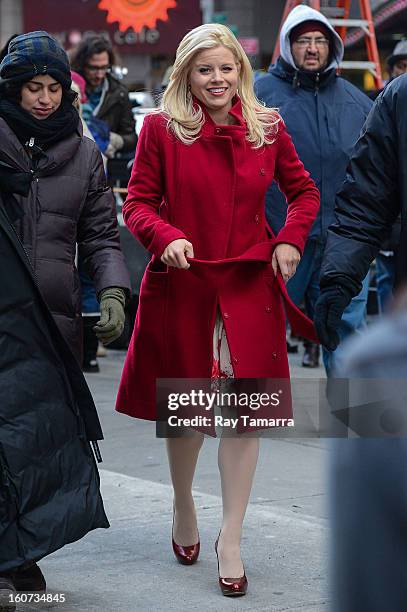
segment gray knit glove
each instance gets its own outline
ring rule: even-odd
[[[118,150],[119,152],[123,148],[124,144],[124,140],[122,136],[114,132],[110,132],[109,143],[105,151],[105,155],[109,158],[113,158]]]
[[[110,343],[119,338],[123,331],[125,318],[124,308],[126,300],[125,290],[119,288],[111,287],[103,290],[100,295],[100,302],[101,318],[93,329],[99,340],[105,345]]]

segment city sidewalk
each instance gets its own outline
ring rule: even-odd
[[[109,530],[97,530],[43,560],[40,564],[47,579],[49,592],[66,594],[66,604],[20,605],[19,610],[60,609],[64,611],[140,612],[197,611],[329,612],[328,579],[328,536],[326,470],[329,457],[329,444],[324,440],[261,440],[261,454],[251,501],[245,522],[242,555],[249,582],[247,597],[232,600],[221,596],[217,580],[217,568],[214,546],[221,520],[221,501],[216,452],[218,440],[206,440],[199,461],[194,489],[201,541],[201,555],[196,565],[189,567],[179,565],[174,558],[171,547],[172,496],[167,467],[164,441],[156,438],[154,424],[135,420],[114,412],[114,400],[124,356],[122,352],[108,351],[108,357],[100,360],[101,372],[87,377],[98,407],[105,435],[101,448],[104,461],[100,466],[103,499],[111,525]],[[323,377],[323,369],[308,370],[298,367],[300,356],[293,355],[293,377]]]

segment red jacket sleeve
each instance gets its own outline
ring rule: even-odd
[[[275,179],[280,189],[286,197],[288,204],[286,222],[276,237],[276,243],[288,243],[293,245],[303,252],[307,237],[318,212],[320,203],[320,194],[315,184],[299,159],[291,138],[287,132],[285,125],[281,121],[277,144],[278,148],[275,167]]]
[[[128,195],[123,207],[123,218],[129,229],[149,252],[160,257],[168,244],[174,240],[186,237],[184,233],[163,220],[160,216],[159,211],[165,190],[163,166],[165,162],[160,149],[156,126],[157,120],[162,119],[157,115],[147,115],[144,120],[143,126],[138,140],[136,154],[128,187]]]

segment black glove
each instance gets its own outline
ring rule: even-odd
[[[318,336],[322,345],[330,351],[334,351],[337,347],[340,341],[339,336],[336,330],[339,326],[342,315],[352,298],[350,292],[341,285],[336,285],[332,286],[328,286],[322,290],[315,306],[314,323]]]

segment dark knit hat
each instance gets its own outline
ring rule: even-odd
[[[291,44],[297,40],[297,39],[306,33],[309,32],[317,31],[324,35],[331,43],[332,39],[332,33],[328,27],[323,23],[319,21],[315,20],[308,20],[300,23],[295,27],[291,31],[289,36]]]
[[[17,36],[11,40],[8,49],[8,53],[4,58],[0,65],[0,87],[7,83],[11,84],[27,82],[37,75],[43,75],[48,74],[57,80],[65,89],[69,89],[71,85],[71,77],[69,61],[66,53],[59,43],[45,31],[37,31]]]

